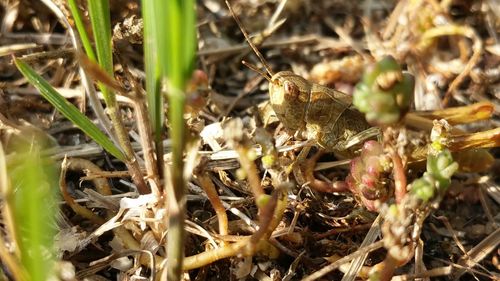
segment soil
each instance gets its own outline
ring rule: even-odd
[[[264,209],[257,204],[248,169],[244,170],[249,180],[241,178],[243,161],[237,148],[249,149],[267,141],[278,148],[277,159],[279,165],[268,170],[260,154],[253,163],[262,192],[271,196],[276,188],[272,172],[286,174],[288,205],[270,241],[251,256],[238,255],[216,261],[187,273],[184,279],[199,280],[302,280],[341,258],[358,252],[370,229],[375,230],[378,212],[369,211],[355,192],[317,192],[299,172],[287,168],[302,161],[299,154],[309,143],[308,136],[288,130],[270,109],[267,78],[241,64],[242,59],[265,71],[264,66],[251,49],[223,0],[198,0],[197,5],[197,27],[198,49],[195,68],[204,79],[188,97],[186,167],[193,176],[188,179],[185,255],[191,256],[257,233],[255,226],[262,222]],[[386,55],[392,55],[404,69],[415,76],[415,93],[411,111],[427,111],[487,102],[492,110],[489,119],[457,126],[462,132],[473,133],[498,128],[500,123],[500,46],[498,40],[500,28],[500,5],[494,1],[388,1],[311,1],[289,0],[281,12],[277,12],[280,0],[234,0],[231,5],[273,72],[288,70],[313,82],[328,86],[351,95],[366,69]],[[7,156],[14,152],[20,142],[30,143],[34,132],[48,147],[46,153],[59,167],[64,156],[91,160],[101,171],[69,170],[66,178],[68,193],[101,218],[120,207],[120,199],[138,197],[124,164],[108,154],[52,107],[15,67],[10,54],[23,58],[56,89],[90,118],[98,123],[83,89],[76,56],[67,29],[54,13],[40,1],[20,0],[2,0],[1,5],[0,49],[28,43],[18,50],[0,51],[0,141]],[[411,248],[420,243],[413,254],[391,274],[400,280],[428,277],[432,280],[491,280],[500,278],[500,255],[498,234],[500,201],[500,149],[490,148],[485,156],[463,156],[472,168],[482,168],[479,172],[459,171],[453,176],[449,191],[434,205],[428,207],[425,221],[414,221],[409,228],[422,230],[418,242],[408,236],[402,244]],[[58,239],[60,264],[72,264],[76,279],[99,280],[151,276],[151,268],[130,261],[138,261],[137,252],[129,253],[112,230],[95,237],[93,233],[100,225],[76,213],[61,199]],[[110,1],[115,63],[115,78],[127,91],[144,87],[143,37],[140,4],[136,1]],[[155,217],[165,220],[166,207],[162,197],[142,198],[146,204],[135,201],[120,218],[142,248],[165,258],[165,221],[151,222]],[[326,152],[319,160],[319,166],[346,160],[335,167],[315,171],[315,178],[331,182],[345,179],[349,172],[348,160],[357,156]],[[229,236],[219,235],[218,218],[199,180],[201,174],[206,175],[225,204],[229,223]],[[137,146],[139,162],[144,168],[144,159],[140,144],[135,107],[125,98],[120,98],[121,114],[126,128],[132,132],[131,142]],[[380,246],[368,255],[358,278],[366,279],[369,271],[388,259],[388,251]],[[96,177],[103,170],[114,196],[104,196],[86,189],[95,189],[95,182],[81,177]],[[317,280],[341,280],[348,268],[344,264]],[[421,176],[425,169],[409,165],[404,171],[409,182]],[[430,130],[412,131],[408,143],[420,137],[425,142]],[[53,1],[73,23],[65,1]],[[230,120],[241,120],[239,130],[227,131]],[[163,137],[167,142],[165,159],[170,159],[168,127]],[[387,185],[394,185],[394,176],[387,175]],[[313,144],[312,151],[304,157],[311,157],[319,148]],[[392,194],[385,203],[394,203]],[[370,244],[380,239],[376,234]]]

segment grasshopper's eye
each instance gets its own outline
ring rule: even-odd
[[[297,86],[293,83],[289,81],[284,81],[284,84],[283,84],[285,95],[297,96],[299,92],[299,90]]]

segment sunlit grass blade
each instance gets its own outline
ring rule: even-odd
[[[93,30],[96,51],[99,66],[111,77],[114,77],[113,65],[112,48],[111,28],[109,2],[108,0],[89,0],[88,5],[91,25]],[[99,82],[98,85],[104,97],[107,112],[111,120],[117,140],[124,154],[125,162],[131,174],[132,178],[140,193],[145,194],[151,192],[145,182],[134,152],[131,145],[128,133],[122,122],[120,110],[117,102],[115,93],[103,83]]]
[[[62,96],[43,78],[34,71],[29,65],[18,59],[14,59],[15,64],[21,73],[27,78],[30,83],[38,89],[43,97],[53,105],[56,109],[77,126],[86,134],[113,156],[120,160],[125,161],[125,157],[121,150],[115,146],[111,140],[94,124],[73,105],[70,103]]]
[[[191,0],[187,1],[166,1],[167,7],[166,11],[167,15],[167,22],[165,35],[167,42],[166,47],[167,60],[159,62],[165,64],[164,69],[167,69],[167,73],[171,86],[183,91],[187,81],[190,77],[194,63],[194,56],[196,48],[195,40],[196,38],[195,19],[194,6],[195,2]],[[177,98],[174,90],[168,94]]]
[[[191,0],[183,1],[179,0],[173,1],[156,1],[159,7],[155,7],[155,11],[159,9],[166,12],[166,20],[156,24],[163,24],[165,32],[157,46],[157,50],[165,53],[166,59],[159,61],[165,71],[168,78],[168,100],[169,104],[168,113],[170,129],[170,137],[172,141],[172,165],[167,178],[166,191],[169,198],[169,229],[167,237],[167,280],[181,280],[184,254],[184,243],[185,189],[183,155],[186,143],[185,132],[184,110],[186,97],[186,85],[192,73],[194,63],[196,46],[195,7],[195,2]],[[161,48],[164,39],[166,48]]]
[[[15,217],[17,232],[17,241],[19,245],[21,256],[21,263],[29,276],[29,280],[43,281],[52,279],[55,255],[54,246],[54,237],[56,233],[56,224],[55,217],[58,209],[57,202],[57,178],[55,166],[48,158],[41,156],[40,149],[35,141],[31,146],[23,147],[19,148],[19,157],[23,157],[18,166],[9,167],[9,174],[12,185],[15,189],[12,202],[14,217]]]
[[[3,199],[3,203],[1,207],[1,219],[4,226],[3,230],[4,234],[0,236],[0,258],[2,261],[4,271],[9,271],[14,280],[27,280],[27,274],[21,264],[19,259],[20,257],[20,253],[17,241],[17,229],[13,211],[11,196],[13,190],[7,168],[7,160],[4,152],[2,143],[0,141],[0,195]],[[6,248],[9,245],[14,245],[14,250]]]
[[[93,50],[91,41],[89,36],[85,28],[85,25],[77,4],[75,0],[69,0],[68,3],[70,10],[75,22],[75,25],[79,34],[84,48],[87,55],[91,60],[96,61],[97,59],[94,50]]]
[[[163,98],[160,87],[162,76],[166,73],[165,64],[157,63],[165,59],[165,51],[160,52],[157,50],[165,50],[166,38],[166,33],[162,30],[165,23],[166,13],[165,1],[142,1],[142,10],[144,29],[144,58],[146,77],[146,85],[148,108],[155,136],[155,142],[157,146],[157,150],[161,148],[160,143],[163,124]]]
[[[89,0],[88,4],[90,19],[93,31],[98,62],[99,64],[108,74],[113,75],[113,70],[111,30],[109,1],[105,0]],[[116,97],[104,84],[98,84],[103,94],[105,101],[108,106],[114,106],[116,103]]]

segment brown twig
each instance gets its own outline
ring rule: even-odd
[[[81,163],[78,159],[74,162],[65,158],[61,165],[61,172],[59,182],[61,192],[64,199],[74,212],[98,225],[104,224],[105,220],[92,212],[92,211],[76,202],[73,198],[69,193],[67,189],[66,178],[66,171],[69,169],[73,170],[73,169],[84,161],[87,161],[87,160],[80,159],[83,160]],[[90,167],[94,165],[94,164],[90,162]]]
[[[336,269],[341,265],[346,263],[352,260],[357,257],[373,251],[383,247],[383,241],[379,241],[374,243],[355,252],[336,261],[335,262],[328,265],[308,276],[302,279],[302,281],[312,281],[320,278],[332,271]]]
[[[150,186],[154,194],[160,196],[160,175],[158,169],[161,166],[162,158],[157,155],[155,158],[155,151],[153,147],[153,134],[149,117],[148,109],[144,100],[143,90],[141,85],[133,78],[128,68],[125,64],[122,64],[124,71],[133,87],[135,94],[133,98],[134,109],[137,119],[137,125],[141,141],[141,147],[142,145],[147,174],[147,178],[150,183]]]
[[[196,177],[200,184],[200,185],[206,193],[209,200],[216,213],[218,218],[219,232],[220,235],[228,235],[228,220],[226,210],[222,204],[214,184],[206,172],[200,172]]]
[[[254,239],[255,241],[257,236],[261,238],[258,242],[259,245],[255,247],[247,248],[247,250],[242,252],[243,249],[249,245],[252,236],[246,236],[239,241],[219,248],[208,251],[206,251],[196,255],[187,257],[184,259],[183,268],[185,270],[189,270],[205,266],[218,260],[238,255],[240,254],[249,255],[253,254],[252,251],[259,248],[258,246],[262,243],[266,243],[271,234],[280,222],[287,205],[287,197],[283,189],[278,189],[275,194],[278,200],[273,212],[272,218],[269,222],[263,220],[260,229],[265,229],[264,233],[260,232],[255,234]],[[269,209],[273,206],[269,204]],[[267,214],[268,210],[265,211]]]

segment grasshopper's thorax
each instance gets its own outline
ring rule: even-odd
[[[307,105],[309,103],[310,93],[310,88],[307,80],[289,71],[282,71],[273,75],[269,87],[270,102],[277,116],[282,122],[286,128],[293,131],[301,129],[305,127],[305,117]]]

